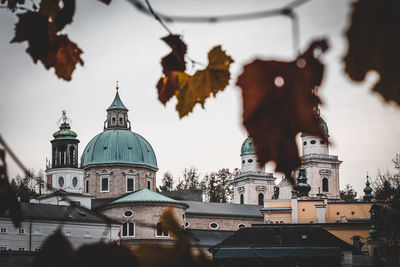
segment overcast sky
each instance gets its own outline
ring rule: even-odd
[[[203,174],[220,169],[240,167],[240,147],[247,135],[241,123],[241,93],[235,82],[244,65],[255,58],[293,60],[291,23],[286,17],[280,17],[215,24],[168,24],[174,33],[181,34],[188,46],[188,55],[198,61],[207,63],[207,52],[214,46],[220,44],[235,61],[231,66],[232,78],[225,91],[206,101],[204,110],[197,106],[189,116],[180,121],[175,108],[176,100],[171,101],[164,107],[158,100],[155,86],[161,74],[160,59],[171,50],[159,39],[167,34],[155,20],[139,12],[127,1],[113,0],[110,7],[94,0],[90,1],[78,1],[73,23],[64,29],[72,41],[76,42],[84,52],[82,57],[86,65],[76,68],[71,83],[56,78],[53,70],[46,71],[41,63],[35,64],[25,50],[28,44],[9,44],[14,34],[15,15],[4,9],[0,9],[0,82],[0,133],[28,168],[44,169],[46,157],[50,158],[52,134],[59,129],[57,123],[64,108],[72,121],[72,129],[77,132],[80,142],[80,153],[93,137],[102,131],[107,109],[115,96],[115,79],[120,80],[120,95],[124,104],[128,107],[132,130],[144,136],[152,145],[157,157],[159,169],[157,176],[158,185],[165,171],[171,171],[176,178],[182,175],[182,169],[194,166]],[[331,140],[334,144],[329,150],[343,161],[340,171],[341,188],[348,183],[354,186],[360,194],[365,182],[366,173],[373,177],[379,169],[392,169],[391,159],[400,151],[400,109],[393,104],[385,104],[379,95],[371,93],[370,89],[378,76],[372,72],[365,83],[353,83],[344,75],[342,59],[347,47],[344,35],[350,13],[349,1],[321,0],[309,2],[297,9],[300,20],[300,38],[303,51],[314,38],[327,37],[331,47],[322,59],[327,65],[320,94],[325,104],[321,109],[321,114],[328,124]],[[179,15],[214,15],[257,11],[282,6],[286,1],[239,0],[233,1],[205,1],[193,0],[169,1],[153,0],[153,7],[164,13]],[[21,172],[13,163],[9,162],[9,173],[12,177]]]

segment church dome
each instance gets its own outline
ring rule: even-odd
[[[254,148],[252,139],[249,136],[243,143],[241,147],[241,156],[245,155],[254,154],[255,154],[255,150]]]
[[[158,170],[156,157],[152,147],[148,141],[140,135],[131,131],[128,129],[106,129],[101,133],[94,137],[88,144],[84,150],[81,159],[81,163],[82,167],[86,167],[90,165],[116,163],[140,165],[150,167]]]

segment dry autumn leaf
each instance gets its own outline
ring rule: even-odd
[[[179,87],[177,74],[176,73],[177,71],[182,72],[186,70],[185,60],[184,57],[187,51],[187,47],[185,43],[181,39],[179,35],[169,35],[161,39],[169,45],[172,49],[171,53],[166,56],[161,60],[161,64],[163,68],[163,72],[165,76],[160,79],[157,85],[159,97],[159,99],[164,105],[174,96],[175,92]]]
[[[394,0],[384,0],[380,1],[372,0],[359,1],[354,4],[350,27],[346,34],[349,45],[348,51],[344,59],[346,73],[355,81],[364,81],[366,74],[370,71],[375,71],[379,73],[379,78],[373,89],[375,91],[379,93],[388,101],[393,100],[400,105],[400,67],[400,14],[400,1]]]
[[[176,108],[181,118],[189,114],[197,103],[200,103],[203,108],[205,101],[212,93],[214,97],[219,91],[223,91],[229,83],[230,77],[230,70],[229,72],[230,65],[233,61],[232,58],[223,51],[220,46],[216,46],[208,53],[209,65],[203,70],[198,71],[192,76],[182,73],[178,73],[179,88],[176,93],[178,101]]]
[[[15,28],[15,36],[11,42],[19,42],[28,41],[29,47],[28,45],[27,51],[31,56],[36,64],[39,59],[47,69],[54,67],[57,76],[66,80],[71,80],[73,72],[77,63],[84,65],[83,61],[80,57],[82,50],[74,43],[70,41],[66,35],[57,35],[57,27],[64,27],[63,24],[69,20],[69,14],[73,8],[65,6],[56,14],[56,18],[64,9],[68,10],[60,17],[64,17],[60,21],[58,26],[53,23],[49,23],[49,18],[42,14],[35,12],[28,12],[18,15],[20,19]],[[50,13],[53,11],[45,11]]]
[[[74,43],[70,41],[66,35],[59,35],[61,36],[56,36],[52,43],[47,55],[41,59],[47,70],[53,66],[57,75],[57,76],[66,80],[71,80],[73,71],[74,71],[76,64],[80,63],[82,66],[84,63],[80,57],[82,50]]]
[[[295,138],[298,133],[305,132],[319,136],[324,137],[324,132],[321,127],[319,118],[314,115],[314,107],[320,103],[319,98],[312,91],[321,84],[324,66],[314,55],[317,49],[324,51],[328,48],[325,40],[313,42],[306,52],[298,57],[295,61],[289,62],[255,60],[244,67],[244,71],[238,78],[237,85],[241,87],[243,99],[243,123],[254,142],[259,163],[263,165],[269,161],[276,161],[276,171],[285,173],[286,177],[291,178],[292,171],[301,166]]]

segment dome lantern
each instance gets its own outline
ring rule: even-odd
[[[116,87],[116,94],[112,103],[108,108],[106,111],[107,111],[107,118],[105,122],[104,123],[104,129],[129,129],[131,128],[131,124],[129,120],[128,119],[128,110],[121,100],[118,92],[119,88],[118,82],[117,80]]]

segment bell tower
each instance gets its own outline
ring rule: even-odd
[[[306,171],[308,175],[308,180],[311,187],[309,194],[310,197],[314,197],[321,193],[325,195],[330,199],[340,199],[339,170],[341,162],[338,158],[338,156],[330,155],[329,152],[329,145],[328,141],[329,135],[327,123],[321,118],[319,108],[315,107],[315,115],[320,122],[320,126],[325,134],[325,138],[311,135],[303,132],[301,136],[302,146],[302,166]],[[299,169],[295,172],[298,173]]]
[[[83,170],[78,167],[78,145],[80,141],[77,138],[77,134],[71,130],[70,124],[71,122],[67,116],[65,110],[63,110],[61,118],[59,120],[59,130],[53,134],[54,139],[51,140],[52,148],[52,153],[51,160],[46,165],[47,189],[46,187],[47,194],[55,190],[61,189],[68,192],[83,193]]]
[[[265,168],[259,166],[255,152],[252,139],[249,136],[243,143],[241,147],[241,173],[235,176],[232,182],[234,189],[234,204],[242,204],[263,205],[266,200],[272,199],[274,192],[275,178],[272,173],[266,173]]]
[[[131,125],[129,120],[128,119],[128,111],[129,111],[126,107],[122,102],[120,98],[118,90],[119,90],[118,80],[117,79],[116,86],[116,94],[114,99],[112,103],[107,110],[107,118],[105,122],[104,123],[104,130],[111,129],[131,129]]]

